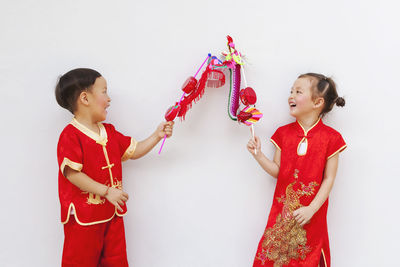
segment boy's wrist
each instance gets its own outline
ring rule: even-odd
[[[104,198],[107,197],[107,196],[109,192],[110,187],[108,186],[106,186],[106,189],[104,194],[103,195]]]

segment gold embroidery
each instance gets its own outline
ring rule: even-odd
[[[115,177],[115,180],[112,186],[112,187],[122,190],[122,181],[121,180],[117,180]]]
[[[96,194],[90,193],[89,194],[89,195],[87,199],[87,204],[93,204],[97,205],[99,204],[103,204],[105,203],[105,199],[103,199],[100,197],[101,196]]]
[[[287,186],[286,191],[286,195],[277,198],[278,202],[283,204],[282,212],[277,216],[275,225],[271,228],[266,228],[264,235],[264,239],[262,243],[262,250],[257,254],[256,258],[264,264],[267,260],[274,261],[274,267],[278,267],[289,264],[290,260],[295,259],[304,259],[311,249],[307,244],[306,230],[298,223],[293,216],[293,212],[302,206],[299,199],[304,196],[312,196],[315,192],[315,187],[319,185],[317,182],[310,182],[307,186],[300,182],[301,189],[296,190],[292,187],[297,183],[298,175],[299,170],[295,170],[294,175],[295,181]]]

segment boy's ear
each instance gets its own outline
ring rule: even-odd
[[[90,105],[89,104],[89,100],[88,99],[89,97],[87,92],[86,91],[82,91],[79,96],[79,102],[86,106]]]
[[[324,103],[325,102],[323,97],[319,97],[315,99],[314,102],[314,107],[317,108],[323,107]]]

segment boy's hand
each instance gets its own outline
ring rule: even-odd
[[[255,136],[254,139],[252,137],[249,141],[247,145],[247,148],[250,153],[254,156],[256,155],[255,152],[256,149],[257,151],[257,155],[261,154],[259,152],[261,148],[261,143],[259,137]]]
[[[109,187],[108,191],[105,197],[108,201],[116,207],[119,211],[123,212],[123,209],[120,207],[123,206],[128,199],[129,197],[127,193],[119,189],[113,187]]]
[[[160,124],[157,128],[156,132],[158,137],[163,139],[166,134],[168,138],[172,135],[174,122],[172,121],[168,122],[164,122],[160,123]]]
[[[293,215],[296,221],[302,226],[309,222],[315,212],[314,211],[310,206],[305,206],[298,209],[293,212]]]

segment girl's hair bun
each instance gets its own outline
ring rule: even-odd
[[[336,102],[336,105],[340,107],[346,106],[345,105],[345,99],[341,97],[338,97],[335,102]]]

